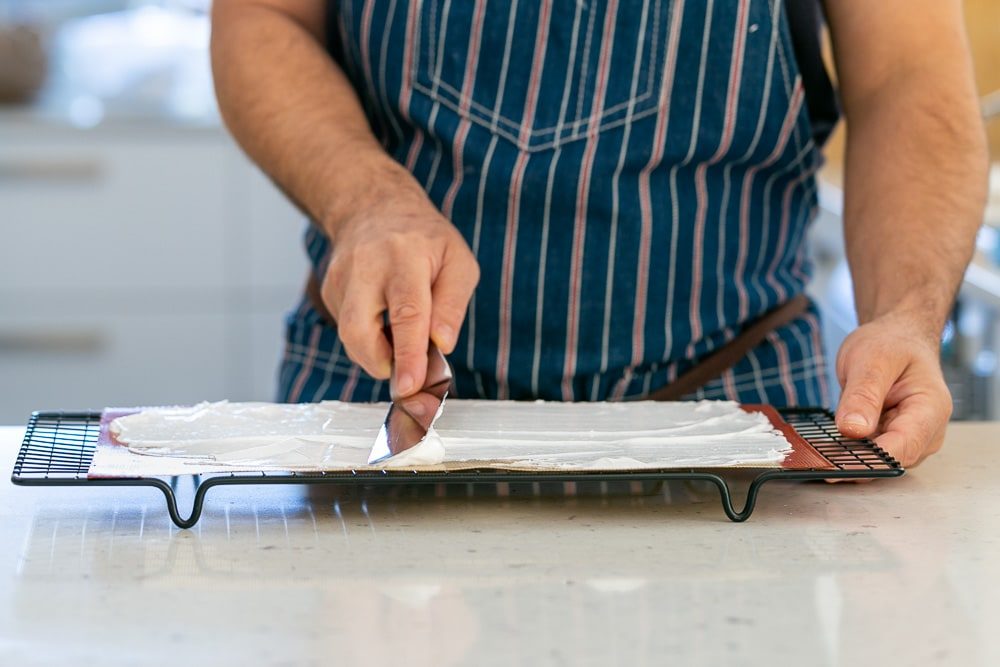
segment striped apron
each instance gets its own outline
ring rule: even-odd
[[[457,396],[505,399],[614,400],[641,396],[667,384],[736,335],[747,322],[804,290],[811,269],[802,238],[817,206],[814,173],[822,160],[813,136],[786,18],[779,0],[346,0],[330,4],[327,29],[331,55],[348,74],[385,149],[411,172],[466,239],[480,263],[482,276],[453,355]],[[817,313],[813,310],[771,334],[734,367],[692,395],[780,405],[828,403]],[[348,359],[334,329],[304,299],[288,318],[278,400],[386,400],[388,384],[371,378]],[[305,243],[315,271],[321,278],[332,248],[317,226],[309,225]]]

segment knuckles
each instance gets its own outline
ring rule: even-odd
[[[411,301],[400,301],[391,304],[388,310],[389,320],[394,326],[406,326],[420,321],[425,315],[421,308]]]
[[[480,265],[459,231],[436,212],[410,210],[384,210],[377,218],[369,217],[345,229],[336,240],[324,280],[323,293],[332,296],[329,300],[338,303],[340,312],[333,313],[337,320],[340,338],[349,357],[363,366],[381,353],[372,339],[376,326],[372,321],[361,321],[360,317],[374,311],[368,305],[386,309],[389,321],[396,331],[394,352],[397,359],[422,359],[426,352],[426,339],[420,329],[429,329],[433,313],[441,306],[441,313],[457,327],[468,303],[431,303],[431,287],[443,268],[450,263],[452,268],[448,278],[458,290],[471,293],[480,280]],[[379,304],[356,303],[361,297],[353,286],[368,287],[369,298],[380,298]],[[447,300],[463,301],[456,296]]]
[[[347,345],[358,343],[360,338],[360,321],[356,309],[349,306],[344,306],[339,314],[338,325],[338,334],[342,341]]]

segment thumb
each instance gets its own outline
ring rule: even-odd
[[[842,394],[836,413],[836,423],[841,432],[850,437],[866,437],[872,435],[879,423],[887,394],[899,375],[893,359],[871,355],[859,355],[844,367],[844,385]]]

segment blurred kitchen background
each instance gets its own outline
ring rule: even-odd
[[[222,127],[214,101],[207,53],[209,0],[0,0],[0,424],[22,424],[32,410],[101,408],[105,406],[189,403],[205,399],[272,400],[285,312],[293,305],[307,268],[300,246],[303,218],[240,152]],[[995,419],[1000,414],[1000,92],[1000,46],[1000,4],[994,0],[965,1],[984,110],[990,121],[994,189],[977,253],[945,337],[944,360],[959,419]],[[844,263],[840,224],[842,129],[831,143],[820,192],[821,212],[810,239],[818,267],[812,293],[823,307],[829,358],[854,323],[849,274]]]

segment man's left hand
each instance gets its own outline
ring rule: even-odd
[[[941,371],[938,336],[926,331],[927,325],[919,315],[910,313],[890,313],[863,324],[846,338],[838,354],[836,371],[843,390],[835,420],[841,432],[850,437],[870,437],[905,467],[912,467],[940,449],[952,410],[952,400]]]

